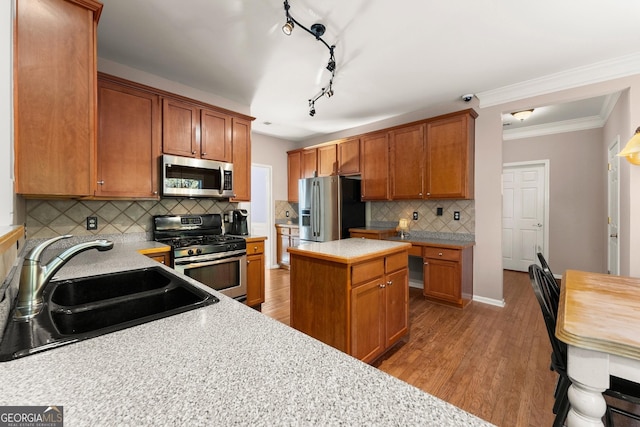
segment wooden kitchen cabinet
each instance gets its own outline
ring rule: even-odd
[[[97,81],[96,58],[96,41],[97,25],[103,4],[93,0],[17,0],[15,15],[14,69],[15,193],[31,196],[92,196],[95,187],[96,161],[96,95]]]
[[[163,131],[162,144],[162,153],[187,157],[191,157],[228,162],[232,162],[232,117],[226,114],[209,109],[187,102],[169,97],[163,97],[163,110],[162,127]]]
[[[297,247],[299,244],[299,229],[298,225],[280,224],[276,224],[276,233],[277,239],[276,243],[277,251],[277,262],[281,269],[290,269],[290,258],[287,249],[290,247]]]
[[[337,148],[335,144],[329,144],[331,145],[322,146],[317,148],[318,176],[329,176],[337,174],[338,167],[337,162]]]
[[[260,306],[265,300],[265,267],[264,244],[265,238],[246,238],[247,248],[247,294],[246,305],[253,307]]]
[[[390,141],[389,142],[390,196],[392,200],[405,199],[421,199],[423,195],[425,159],[425,124],[419,124],[391,130],[389,134]]]
[[[288,187],[287,200],[290,202],[298,202],[298,182],[301,177],[302,171],[301,169],[302,165],[302,154],[301,150],[296,150],[287,152],[287,165]]]
[[[356,175],[360,173],[360,138],[351,138],[340,142],[337,144],[338,158],[338,174],[343,175]]]
[[[362,266],[355,266],[351,268],[362,268],[366,270],[364,282],[357,283],[355,278],[352,288],[352,305],[351,309],[352,323],[352,346],[351,355],[369,364],[408,332],[408,285],[407,254],[404,253],[370,261]]]
[[[361,152],[361,173],[362,177],[361,190],[361,197],[363,201],[376,200],[389,200],[389,153],[388,134],[386,131],[372,134],[368,134],[362,137]]]
[[[368,363],[374,361],[408,332],[408,261],[407,246],[360,257],[352,262],[335,258],[298,249],[291,253],[291,326],[321,341]]]
[[[123,80],[100,74],[98,82],[98,132],[97,155],[97,184],[95,196],[99,198],[136,198],[159,199],[158,179],[159,175],[158,167],[161,150],[161,130],[160,101],[158,95],[131,87]]]
[[[317,162],[317,149],[305,149],[301,151],[301,178],[310,178],[315,177],[318,171]]]
[[[473,110],[466,110],[461,112],[449,114],[428,122],[426,126],[426,163],[425,184],[426,198],[435,199],[474,199],[474,158],[475,120],[477,113]]]
[[[427,299],[462,308],[470,302],[473,296],[473,247],[469,246],[458,248],[454,248],[439,246],[424,246],[423,251],[424,295]]]
[[[234,167],[233,180],[234,198],[230,200],[233,202],[246,201],[250,201],[251,197],[251,121],[234,117],[232,121],[232,160]]]

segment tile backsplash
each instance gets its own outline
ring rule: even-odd
[[[26,204],[26,228],[27,238],[48,238],[66,234],[70,234],[78,236],[85,235],[111,234],[146,233],[148,239],[152,239],[152,219],[153,215],[178,214],[222,213],[236,208],[238,204],[216,199],[162,199],[158,201],[140,201],[120,200],[98,201],[58,200],[43,200],[27,199]],[[86,230],[86,220],[87,216],[94,216],[98,218],[98,230]]]
[[[285,222],[289,220],[297,224],[298,216],[298,203],[291,203],[287,201],[283,201],[275,200],[275,218],[276,222]],[[285,216],[288,211],[289,213],[289,217]]]
[[[406,200],[408,201],[376,202],[370,202],[371,218],[371,223],[388,222],[397,224],[400,218],[405,218],[409,220],[409,230],[420,231],[450,233],[475,234],[475,205],[474,200]],[[412,212],[418,212],[418,220],[412,220]],[[454,220],[454,212],[460,212],[460,220]],[[442,215],[438,217],[437,212],[438,207],[442,208]]]

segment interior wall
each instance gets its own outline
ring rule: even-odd
[[[3,76],[0,80],[0,207],[0,226],[17,224],[14,218],[13,170],[12,103],[12,30],[13,0],[0,4],[0,76]]]
[[[559,274],[567,269],[573,269],[606,273],[606,248],[602,243],[604,239],[604,230],[602,225],[606,220],[603,209],[607,202],[606,187],[606,157],[603,158],[602,147],[603,134],[602,128],[504,141],[503,146],[503,163],[549,159],[550,164],[549,179],[549,241],[548,261],[553,271]]]

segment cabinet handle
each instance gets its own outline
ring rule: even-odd
[[[158,194],[158,191],[154,191],[153,194],[156,195]]]
[[[206,156],[207,154],[208,153],[204,152],[203,151],[202,156]]]
[[[254,246],[254,252],[257,252],[258,248],[257,246]]]
[[[99,180],[101,181],[97,181],[97,184],[102,185],[104,185],[104,180]]]
[[[250,260],[245,261],[247,262],[248,265],[250,262]]]
[[[192,154],[195,155],[196,153],[196,151],[192,151]]]
[[[386,284],[389,286],[393,285],[393,281],[389,280]]]
[[[384,283],[380,283],[382,284],[379,284],[380,289],[381,288],[385,288],[386,287]]]
[[[431,195],[430,192],[427,192],[427,196],[430,196]]]
[[[441,252],[438,253],[439,256],[443,256],[443,253]]]
[[[424,262],[424,265],[428,265],[429,263],[428,262]]]

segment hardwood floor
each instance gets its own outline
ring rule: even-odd
[[[463,310],[424,301],[420,289],[410,288],[410,334],[373,366],[498,426],[551,426],[554,418],[552,411],[556,374],[549,370],[551,349],[542,317],[526,273],[504,271],[504,296],[506,304],[504,308],[473,302]],[[285,270],[266,270],[266,300],[262,307],[262,313],[289,325],[289,272]]]

